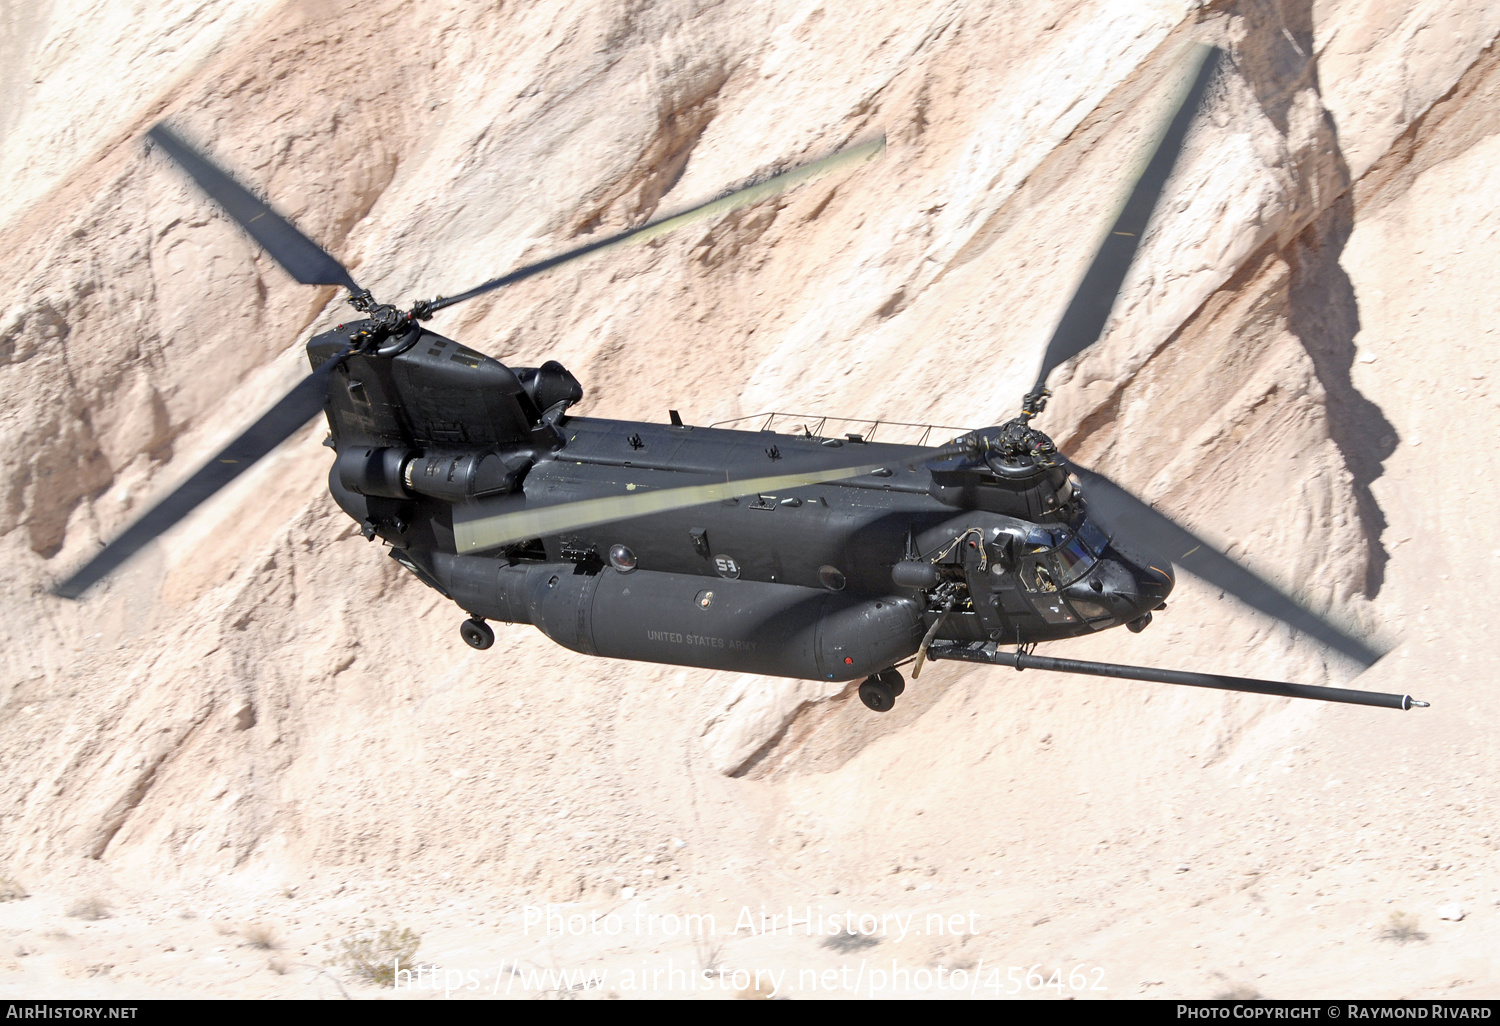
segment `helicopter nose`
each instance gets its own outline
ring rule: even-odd
[[[1154,564],[1150,564],[1143,568],[1135,568],[1135,579],[1137,599],[1140,609],[1144,612],[1149,612],[1162,607],[1176,582],[1169,564],[1164,568],[1160,568]]]
[[[1067,589],[1070,604],[1097,629],[1124,624],[1137,632],[1150,622],[1152,612],[1162,607],[1175,582],[1169,563],[1164,567],[1153,561],[1141,564],[1113,553],[1101,560],[1090,574]]]
[[[1151,623],[1153,612],[1163,606],[1175,583],[1170,564],[1158,565],[1157,561],[1145,561],[1142,565],[1126,561],[1123,566],[1130,574],[1132,589],[1128,601],[1120,604],[1129,607],[1116,616],[1116,623],[1123,622],[1133,633],[1138,633]]]

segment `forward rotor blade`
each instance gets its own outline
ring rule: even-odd
[[[496,548],[506,544],[635,517],[746,496],[861,476],[881,468],[880,463],[864,466],[839,468],[648,491],[637,491],[619,495],[517,510],[464,521],[455,516],[454,531],[457,553],[462,554]]]
[[[330,373],[342,360],[336,357],[321,365],[204,466],[53,591],[61,597],[74,599],[176,523],[281,443],[323,410],[328,394]]]
[[[1034,391],[1041,391],[1053,369],[1099,340],[1155,206],[1176,161],[1191,122],[1220,59],[1221,51],[1211,46],[1197,46],[1185,68],[1174,115],[1161,134],[1147,166],[1136,181],[1124,205],[1075,292],[1049,341]]]
[[[1307,609],[1246,568],[1104,476],[1070,462],[1069,467],[1080,477],[1090,511],[1112,532],[1127,542],[1137,542],[1143,549],[1167,559],[1254,608],[1295,628],[1368,668],[1386,653],[1352,636]]]
[[[883,155],[886,140],[881,138],[847,149],[678,213],[585,245],[521,268],[460,294],[433,300],[428,307],[434,312],[502,287],[510,285],[573,260],[619,246],[643,243],[685,226],[760,202],[786,191],[811,182],[841,168],[854,165]]]
[[[343,286],[353,294],[361,291],[346,268],[328,253],[305,236],[289,222],[167,128],[165,123],[158,123],[147,135],[165,152],[296,280],[302,284]]]

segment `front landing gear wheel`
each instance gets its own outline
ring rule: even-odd
[[[476,617],[464,621],[460,629],[463,640],[474,649],[483,650],[490,648],[494,642],[494,634],[492,629],[482,620]]]
[[[858,690],[862,702],[873,711],[881,713],[890,711],[894,706],[896,698],[896,693],[890,685],[876,676],[871,676],[861,683]]]

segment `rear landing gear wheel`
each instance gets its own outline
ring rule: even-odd
[[[893,668],[874,675],[874,679],[887,685],[896,697],[902,696],[905,689],[905,683],[903,675]]]
[[[873,711],[881,713],[890,711],[894,706],[896,698],[896,694],[891,686],[877,676],[872,676],[863,681],[859,686],[858,692],[863,703]]]
[[[490,648],[494,642],[494,632],[482,619],[475,617],[464,621],[459,630],[464,641],[474,649],[483,650]]]

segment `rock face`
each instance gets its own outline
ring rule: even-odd
[[[1185,931],[1307,950],[1274,985],[1364,993],[1361,955],[1323,957],[1309,900],[1357,923],[1365,904],[1420,887],[1416,862],[1474,868],[1446,888],[1471,907],[1496,886],[1492,838],[1474,814],[1496,800],[1494,658],[1484,585],[1497,571],[1495,346],[1500,114],[1496,5],[1423,2],[848,3],[344,4],[307,2],[151,5],[150,17],[60,0],[6,11],[0,267],[0,547],[9,570],[0,584],[0,868],[65,894],[85,882],[145,904],[209,891],[268,908],[283,889],[315,903],[348,886],[372,913],[428,914],[389,888],[424,879],[493,903],[612,900],[626,886],[671,900],[796,901],[840,891],[878,905],[922,885],[928,904],[983,909],[991,926],[959,954],[1000,959],[1024,937],[1059,957],[1115,958],[1119,993],[1169,972],[1173,995],[1232,989],[1248,951],[1223,941],[1213,958],[1163,953]],[[1431,699],[1427,713],[1398,714],[936,664],[887,717],[869,715],[846,688],[584,659],[513,626],[484,654],[458,643],[459,612],[367,543],[326,495],[322,429],[314,424],[78,605],[45,593],[301,375],[305,338],[345,316],[334,290],[296,286],[140,138],[163,116],[265,195],[388,301],[455,292],[524,262],[884,131],[884,160],[675,236],[578,264],[443,313],[434,329],[517,365],[559,358],[585,383],[584,414],[705,423],[772,409],[979,427],[1013,416],[1051,330],[1147,140],[1185,43],[1217,41],[1233,59],[1191,135],[1101,344],[1057,372],[1043,426],[1066,452],[1120,480],[1313,605],[1403,644],[1353,686]],[[1347,666],[1188,580],[1150,631],[1080,641],[1067,655],[1344,684]],[[1389,980],[1393,996],[1449,983],[1437,949]],[[902,957],[958,958],[927,940]],[[1192,911],[1160,926],[1158,901]]]

